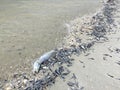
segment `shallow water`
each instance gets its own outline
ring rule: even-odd
[[[52,0],[0,0],[0,66],[2,67],[0,70],[5,69],[8,67],[13,66],[17,64],[21,64],[27,60],[32,60],[38,57],[43,53],[47,51],[55,48],[61,40],[64,35],[65,37],[66,30],[64,26],[65,23],[68,22],[73,19],[77,16],[82,16],[96,11],[97,8],[99,8],[101,0]],[[0,72],[0,76],[4,75]],[[9,71],[9,69],[8,68],[5,72]]]

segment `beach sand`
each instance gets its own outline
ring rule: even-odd
[[[32,70],[32,63],[36,60],[33,60],[39,57],[44,53],[50,51],[48,50],[54,49],[63,38],[65,36],[66,30],[64,26],[64,24],[77,16],[82,16],[96,11],[96,8],[99,8],[101,5],[100,0],[90,0],[89,2],[86,0],[58,0],[1,0],[0,3],[0,73],[0,78],[7,78],[12,72],[12,74],[17,71],[26,71],[31,72]],[[23,69],[25,68],[29,68],[27,70]],[[91,7],[90,3],[91,4],[93,5]]]
[[[60,48],[64,49],[68,49],[72,47],[76,48],[75,49],[74,53],[72,54],[71,58],[75,59],[74,60],[71,67],[67,67],[70,71],[70,75],[66,75],[65,79],[61,79],[59,75],[58,76],[55,81],[55,84],[49,86],[48,84],[47,90],[120,90],[120,59],[120,19],[120,15],[119,10],[120,12],[119,4],[119,0],[116,4],[116,0],[115,2],[115,6],[113,2],[104,4],[103,8],[102,8],[97,12],[93,15],[85,16],[81,18],[78,18],[72,21],[67,25],[69,30],[68,29],[69,32],[62,43]],[[74,85],[70,83],[68,84],[69,80],[71,83],[71,76],[72,76],[77,84]],[[83,51],[79,53],[79,48],[77,48],[81,46],[82,50]],[[33,84],[29,87],[35,88]],[[94,44],[92,45],[89,43],[93,42]],[[37,86],[37,79],[35,83]],[[90,44],[88,45],[86,50],[86,45]],[[98,27],[100,24],[100,28]],[[39,83],[39,78],[38,81]]]

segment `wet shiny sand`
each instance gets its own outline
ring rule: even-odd
[[[45,52],[55,48],[60,42],[65,35],[66,31],[64,24],[75,18],[77,17],[75,16],[82,16],[96,11],[97,7],[98,9],[100,5],[100,0],[51,0],[19,0],[21,1],[15,0],[1,0],[0,3],[0,64],[1,68],[0,71],[1,71],[5,73],[0,73],[0,77],[1,77],[6,73],[10,71],[12,69],[8,67],[10,67],[14,68],[14,65],[18,65],[17,64],[22,66],[22,63],[27,61],[27,60],[31,61],[36,58],[38,57]]]

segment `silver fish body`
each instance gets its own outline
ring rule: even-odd
[[[56,50],[52,50],[44,54],[34,62],[33,67],[33,73],[38,73],[40,68],[40,65],[44,62],[52,57],[56,57],[55,56],[57,52]]]

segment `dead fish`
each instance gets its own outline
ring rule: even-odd
[[[40,65],[47,60],[51,58],[56,56],[57,50],[51,50],[51,51],[44,54],[34,62],[33,67],[33,73],[38,73],[40,69]]]
[[[106,57],[103,57],[103,60],[107,60]]]
[[[112,57],[112,56],[108,54],[104,54],[102,55],[107,56]]]
[[[111,3],[112,2],[113,4],[114,0],[108,0],[107,3]]]
[[[117,48],[114,50],[118,53],[120,53],[120,49],[118,48]]]
[[[85,63],[83,61],[79,60],[80,63]]]
[[[120,78],[116,78],[116,80],[120,80]]]
[[[83,56],[89,56],[91,54],[89,53],[88,53]]]
[[[63,66],[60,66],[59,68],[55,70],[54,74],[59,75],[61,75],[64,70]]]
[[[74,80],[78,78],[76,76],[73,72],[73,77],[72,75],[71,79],[75,79]]]
[[[70,86],[74,86],[76,84],[72,82],[68,82],[67,85]]]
[[[108,76],[112,78],[114,78],[114,76],[107,73]]]
[[[84,62],[79,60],[81,64],[82,63],[83,64],[83,68],[85,68],[85,66]]]
[[[93,58],[88,58],[88,59],[92,60],[96,60]]]
[[[81,87],[80,90],[83,90],[84,88],[85,87]]]
[[[86,47],[89,48],[91,48],[94,44],[94,42],[90,42],[92,43],[88,43]]]
[[[115,63],[119,64],[117,65],[120,65],[120,61],[119,61]]]

